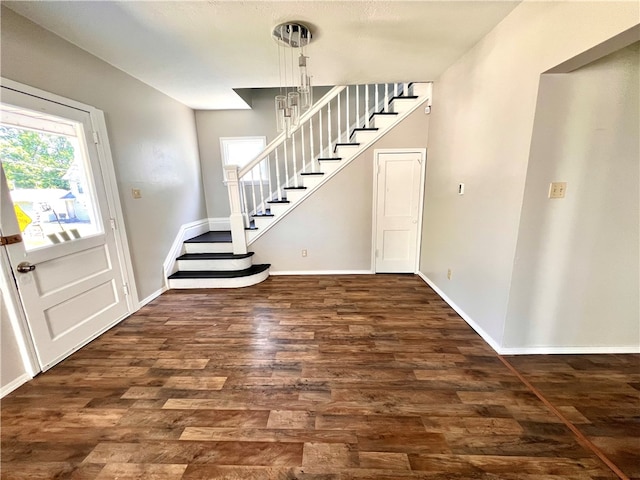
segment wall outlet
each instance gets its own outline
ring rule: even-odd
[[[301,256],[303,257],[307,257],[307,250],[305,249],[304,248],[301,252]]]
[[[551,182],[549,189],[549,198],[553,199],[556,198],[564,198],[566,193],[567,183],[565,182]]]
[[[134,188],[131,190],[132,196],[134,199],[139,199],[142,197],[141,192],[141,190],[136,188]]]
[[[448,269],[447,273],[447,277],[450,281],[452,277],[452,270],[450,269]]]
[[[463,183],[459,183],[458,186],[458,194],[460,195],[464,195],[465,188],[465,184]]]

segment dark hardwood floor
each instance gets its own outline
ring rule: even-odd
[[[57,366],[5,397],[1,404],[1,479],[268,479],[279,480],[454,479],[595,480],[619,478],[429,287],[413,275],[349,276],[272,277],[258,286],[236,290],[169,291]],[[508,357],[508,361],[630,478],[640,478],[638,428],[640,357],[636,355]]]

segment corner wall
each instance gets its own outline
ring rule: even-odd
[[[162,264],[181,225],[207,217],[205,206],[197,144],[194,111],[11,11],[2,6],[1,17],[1,73],[3,77],[94,106],[104,111],[105,115],[137,287],[138,296],[141,300],[157,292],[164,284]],[[132,188],[141,189],[142,199],[134,200],[130,193]]]
[[[508,312],[503,346],[509,351],[534,348],[546,351],[640,351],[640,244],[639,229],[640,207],[640,125],[639,64],[640,44],[635,44],[569,74],[543,75],[541,79]],[[548,199],[549,182],[567,181],[566,197],[562,199]]]
[[[455,305],[471,319],[496,348],[502,346],[514,263],[540,74],[639,23],[639,8],[636,2],[525,2],[520,5],[481,41],[443,74],[434,84],[434,104],[430,126],[422,253],[420,271]],[[457,194],[458,183],[466,183],[466,193],[462,196]],[[447,269],[452,269],[452,279],[447,279]]]

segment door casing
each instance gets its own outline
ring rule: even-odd
[[[378,213],[377,209],[378,193],[377,185],[378,181],[378,173],[379,155],[384,154],[419,153],[421,161],[420,186],[418,212],[418,234],[414,274],[418,272],[421,253],[424,200],[424,194],[426,171],[426,148],[391,148],[389,149],[374,149],[373,182],[372,229],[371,270],[376,273],[377,228],[377,221]]]

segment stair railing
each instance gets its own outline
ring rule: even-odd
[[[299,125],[288,134],[284,132],[274,139],[263,151],[244,167],[225,166],[225,180],[227,184],[231,210],[230,221],[232,233],[234,253],[246,253],[245,229],[251,227],[251,215],[269,215],[268,201],[285,201],[285,189],[300,188],[300,175],[321,172],[318,159],[334,158],[334,147],[336,143],[350,143],[351,133],[354,128],[370,128],[372,114],[386,111],[393,97],[410,94],[411,86],[406,83],[360,85],[338,86],[333,88],[301,116]]]

